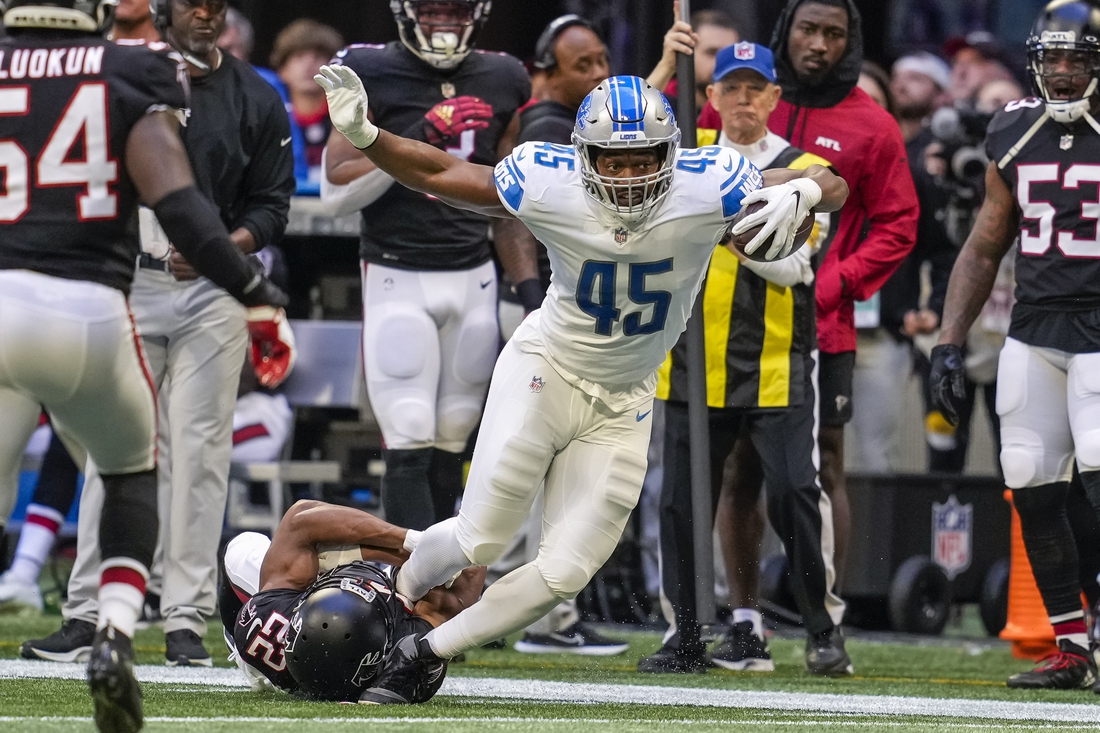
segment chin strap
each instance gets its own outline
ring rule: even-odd
[[[1100,125],[1097,121],[1089,112],[1085,112],[1083,117],[1094,130],[1100,135]]]
[[[1044,112],[1011,149],[997,163],[998,169],[1004,169],[1019,153],[1022,149],[1034,136],[1050,117],[1049,111],[1044,110]]]

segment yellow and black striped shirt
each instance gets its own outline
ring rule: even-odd
[[[760,408],[781,408],[800,405],[804,399],[807,371],[812,369],[811,354],[816,345],[816,311],[814,285],[778,286],[741,266],[736,256],[724,246],[718,246],[712,256],[702,294],[706,351],[707,402],[709,407]],[[686,333],[679,340],[659,370],[657,398],[672,401],[687,401]],[[791,146],[782,151],[767,168],[805,169],[813,164],[830,165],[826,160]],[[717,131],[699,130],[700,144],[713,143]],[[820,236],[816,230],[810,238]]]

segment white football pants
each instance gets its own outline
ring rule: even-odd
[[[537,558],[490,586],[479,602],[430,633],[429,642],[439,655],[449,657],[512,633],[539,619],[564,599],[574,598],[613,553],[640,494],[650,437],[652,401],[625,413],[617,413],[562,378],[542,356],[523,353],[510,341],[497,362],[459,516],[428,528],[398,579],[401,590],[417,598],[466,566],[491,564],[500,558],[526,519],[541,482],[545,479],[541,542]]]
[[[57,278],[24,270],[0,270],[0,527],[9,516],[16,497],[18,474],[24,447],[37,426],[42,404],[49,410],[55,428],[68,445],[83,445],[110,475],[148,471],[155,466],[155,399],[145,359],[122,292],[101,284]],[[96,593],[99,579],[98,565],[94,570]],[[92,519],[98,525],[98,511]]]
[[[479,419],[499,345],[499,330],[497,320],[497,283],[494,265],[491,261],[470,270],[450,271],[412,271],[363,262],[363,359],[370,402],[388,449],[407,450],[434,447],[453,453],[461,452]]]
[[[204,279],[179,283],[170,274],[148,269],[137,270],[131,302],[160,399],[158,496],[160,529],[150,589],[155,592],[159,585],[166,632],[188,629],[202,636],[206,629],[205,618],[215,613],[217,556],[227,499],[234,405],[248,338],[244,308],[223,290]],[[78,554],[68,585],[68,599],[62,610],[65,618],[95,619],[97,615],[98,526],[87,522],[87,516],[98,516],[103,497],[102,469],[91,462],[87,467],[78,528]]]
[[[1001,352],[998,370],[996,409],[1001,419],[1001,463],[1007,487],[1015,489],[1071,480],[1074,455],[1082,472],[1100,470],[1100,353],[1076,354],[1028,345],[1008,337]]]

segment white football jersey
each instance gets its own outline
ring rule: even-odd
[[[653,396],[656,371],[684,329],[713,251],[741,206],[742,198],[762,185],[761,173],[735,150],[714,146],[679,151],[669,194],[636,230],[626,229],[619,218],[586,194],[575,149],[570,146],[531,142],[518,147],[495,167],[496,184],[501,201],[547,248],[552,274],[550,287],[541,308],[526,319],[512,338],[522,351],[543,355],[572,383],[618,410],[627,410]]]

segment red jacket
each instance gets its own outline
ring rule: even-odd
[[[859,88],[855,88],[834,107],[822,108],[795,107],[782,99],[768,121],[769,128],[799,148],[829,160],[849,185],[850,196],[842,211],[837,233],[818,271],[816,285],[819,349],[824,352],[837,353],[856,350],[853,301],[865,300],[877,292],[915,246],[919,206],[901,133],[895,120]],[[867,234],[861,236],[866,224]]]

